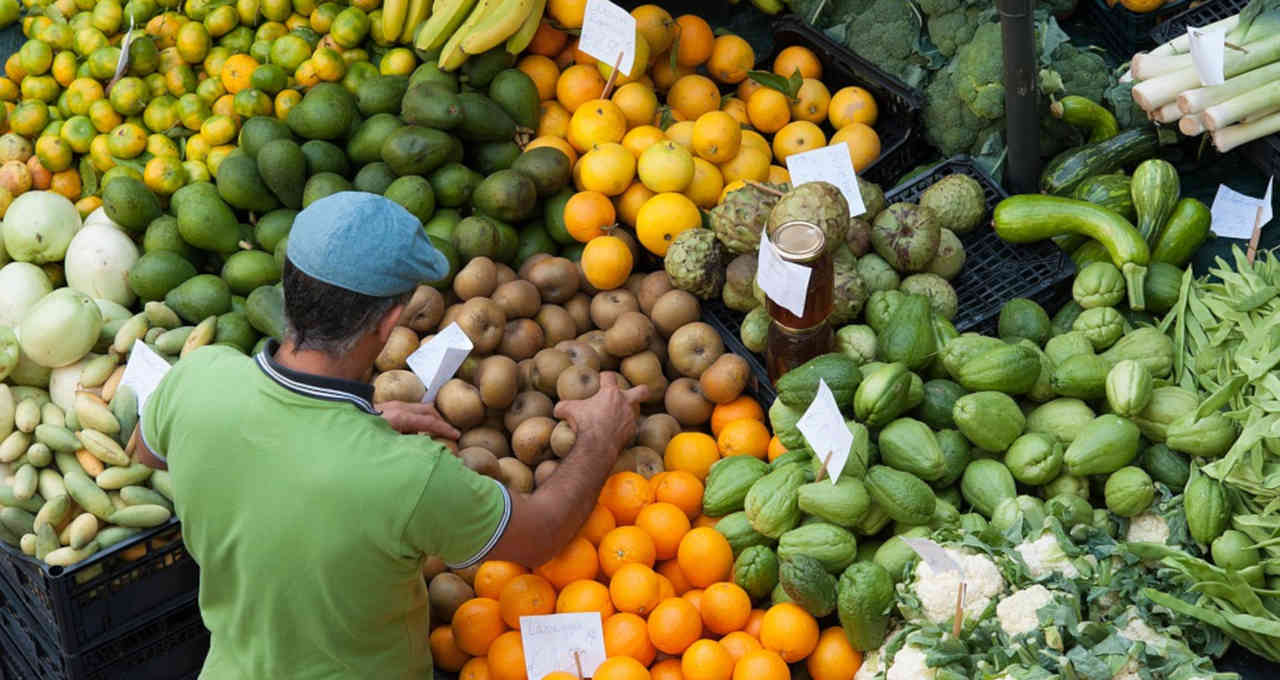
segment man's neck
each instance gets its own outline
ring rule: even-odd
[[[372,359],[365,361],[359,345],[346,355],[338,357],[317,350],[297,349],[296,345],[290,341],[283,341],[272,358],[281,365],[295,371],[358,382],[367,382],[371,377]]]

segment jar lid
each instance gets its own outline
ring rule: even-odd
[[[806,262],[817,258],[825,249],[825,234],[817,225],[810,222],[799,220],[792,220],[784,223],[775,228],[769,236],[780,256],[786,260],[796,262]]]

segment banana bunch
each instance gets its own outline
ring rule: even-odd
[[[386,0],[383,5],[382,24],[383,34],[390,41],[405,44],[411,44],[416,33],[430,15],[432,10],[432,0]]]
[[[438,55],[438,65],[442,70],[453,71],[460,67],[469,56],[486,52],[505,43],[505,49],[512,55],[522,52],[533,39],[545,10],[546,0],[435,0],[430,12],[430,16],[416,33],[413,47],[422,52]]]

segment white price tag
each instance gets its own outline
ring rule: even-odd
[[[902,538],[901,540],[911,548],[936,573],[947,571],[963,573],[961,567],[947,554],[943,548],[930,539],[916,538]]]
[[[772,244],[767,234],[762,231],[758,256],[757,281],[767,296],[798,317],[803,317],[809,279],[812,272],[809,267],[783,260]]]
[[[134,342],[120,384],[130,387],[136,395],[139,415],[142,413],[145,403],[172,365],[139,339]]]
[[[469,338],[456,323],[452,323],[408,357],[406,361],[409,367],[423,383],[426,388],[423,403],[431,403],[440,387],[452,377],[472,350],[473,345]]]
[[[626,11],[608,0],[588,0],[585,9],[583,27],[577,48],[612,68],[622,54],[619,71],[625,74],[632,72],[636,54],[636,19]]]
[[[797,423],[797,427],[810,447],[821,460],[825,460],[827,474],[833,484],[837,482],[848,460],[854,439],[845,422],[831,390],[824,380],[820,378],[818,389],[814,399]]]
[[[1272,197],[1273,177],[1268,183],[1267,189],[1262,199],[1257,199],[1237,192],[1224,185],[1220,185],[1211,208],[1211,230],[1217,235],[1230,238],[1247,239],[1251,237],[1256,221],[1259,228],[1264,227],[1273,218]],[[1259,208],[1261,208],[1261,220],[1259,221]]]
[[[844,196],[848,204],[850,216],[855,217],[866,212],[847,144],[840,143],[788,156],[786,162],[793,186],[798,186],[809,182],[824,181],[836,186]]]
[[[592,677],[597,667],[606,660],[600,613],[573,613],[539,616],[521,616],[520,627],[527,678],[542,678],[555,671],[567,672],[582,678]]]
[[[1188,26],[1188,36],[1193,63],[1202,85],[1207,86],[1223,84],[1225,80],[1224,71],[1225,49],[1225,31],[1219,30],[1207,30]]]

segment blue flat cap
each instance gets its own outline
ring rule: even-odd
[[[290,261],[308,276],[335,286],[373,297],[389,297],[409,292],[421,283],[439,280],[448,273],[449,264],[445,256],[432,245],[419,220],[398,203],[379,195],[365,192],[339,192],[316,201],[298,214],[290,232],[286,252]]]

